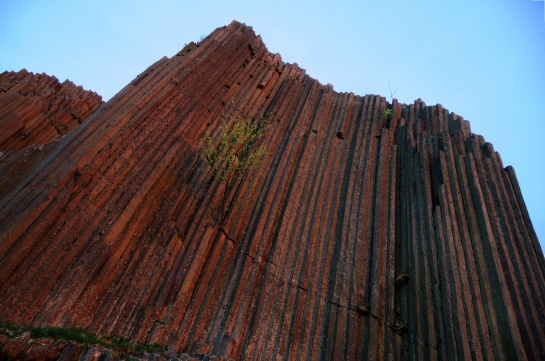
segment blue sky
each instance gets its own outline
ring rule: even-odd
[[[520,0],[396,1],[270,1],[212,1],[66,0],[60,1],[0,0],[0,71],[26,69],[33,72],[54,75],[61,81],[68,79],[100,94],[106,101],[147,67],[163,56],[172,56],[187,43],[198,40],[216,28],[237,19],[253,27],[261,36],[270,51],[280,53],[285,61],[298,63],[310,75],[324,84],[331,83],[337,91],[351,91],[359,95],[378,94],[390,98],[389,83],[400,102],[409,103],[420,97],[429,105],[439,104],[471,121],[472,131],[483,136],[501,154],[504,164],[514,166],[535,228],[543,248],[545,243],[545,119],[543,112],[545,101],[545,1]]]

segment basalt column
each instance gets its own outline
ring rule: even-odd
[[[0,200],[0,322],[77,327],[142,343],[157,343],[175,352],[238,359],[415,359],[544,359],[545,260],[529,218],[514,172],[482,137],[471,133],[469,122],[438,105],[388,103],[382,96],[340,93],[310,77],[296,64],[285,64],[278,54],[271,54],[249,26],[236,22],[216,30],[198,44],[191,43],[175,56],[158,60],[68,135],[30,174]],[[214,176],[203,157],[204,136],[219,132],[226,120],[224,114],[234,111],[256,118],[265,113],[271,125],[264,138],[268,151],[261,167],[238,179],[226,208],[222,201],[226,183]],[[220,223],[222,206],[227,212]]]

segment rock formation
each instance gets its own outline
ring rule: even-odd
[[[0,196],[5,194],[27,175],[58,143],[61,137],[73,129],[103,104],[101,97],[95,93],[84,90],[81,86],[77,87],[71,82],[67,80],[60,84],[56,78],[43,74],[33,74],[24,69],[18,72],[3,72],[0,77]]]
[[[235,22],[217,29],[199,44],[191,43],[173,58],[161,58],[73,131],[23,180],[0,200],[0,321],[19,324],[76,327],[141,343],[157,343],[175,352],[235,359],[441,359],[545,359],[545,261],[512,168],[504,167],[498,153],[480,136],[471,133],[468,121],[438,105],[389,103],[381,96],[338,93],[308,76],[298,65],[284,63],[279,54],[271,54],[249,26]],[[265,113],[273,125],[264,138],[269,150],[260,170],[238,179],[221,228],[218,221],[225,183],[213,177],[202,156],[204,134],[217,131],[231,107],[254,118]]]

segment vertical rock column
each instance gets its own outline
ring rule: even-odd
[[[544,261],[511,167],[504,169],[498,154],[481,137],[471,134],[468,122],[437,105],[389,103],[381,96],[339,93],[311,78],[296,64],[285,64],[278,54],[271,54],[250,27],[236,22],[216,30],[198,44],[191,43],[173,57],[158,60],[61,141],[56,149],[12,192],[0,200],[0,322],[78,327],[143,343],[157,343],[175,352],[239,359],[542,359]],[[236,178],[226,205],[222,203],[226,184],[213,176],[202,157],[203,135],[220,131],[230,110],[256,118],[265,113],[272,125],[263,141],[269,149],[261,168]]]

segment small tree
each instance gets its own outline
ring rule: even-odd
[[[254,168],[259,166],[266,153],[266,146],[257,142],[263,137],[269,128],[269,123],[264,115],[255,120],[247,115],[237,112],[235,113],[226,113],[223,118],[223,124],[216,134],[207,133],[204,139],[204,160],[211,169],[211,173],[215,178],[225,182],[224,190],[221,203],[221,212],[219,225],[221,229],[228,210],[245,176]],[[232,197],[231,191],[237,186]]]

